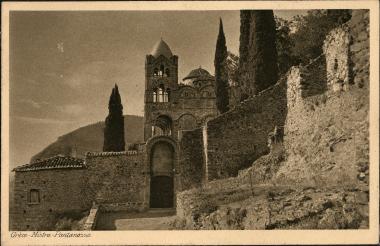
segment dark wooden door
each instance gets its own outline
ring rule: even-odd
[[[150,195],[150,207],[153,208],[172,208],[173,206],[174,192],[173,181],[173,177],[167,176],[153,176],[152,178],[151,176]]]

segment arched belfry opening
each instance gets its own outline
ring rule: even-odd
[[[151,175],[150,184],[150,208],[172,208],[174,203],[174,150],[173,146],[169,143],[164,141],[159,141],[152,146],[150,160],[150,171]]]
[[[168,116],[165,115],[161,115],[156,118],[152,127],[152,136],[168,136],[172,135],[172,119]]]

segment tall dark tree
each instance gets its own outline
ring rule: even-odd
[[[249,84],[248,71],[250,68],[250,64],[247,63],[249,53],[250,41],[249,43],[250,35],[251,10],[240,10],[240,31],[239,62],[239,70],[238,68],[239,85],[241,88],[241,99],[242,101],[248,98],[248,94],[250,86]]]
[[[295,63],[295,57],[293,56],[291,51],[293,46],[294,45],[290,36],[291,30],[289,26],[290,26],[290,22],[286,20],[279,18],[275,18],[276,24],[276,42],[278,58],[277,61],[278,65],[279,77],[280,77],[286,73],[293,65],[299,65]]]
[[[223,24],[221,18],[220,20],[219,31],[216,46],[214,63],[215,67],[215,76],[216,82],[215,86],[216,100],[216,105],[219,112],[222,113],[228,111],[229,98],[228,97],[228,83],[227,60],[227,56],[228,56],[225,37],[223,29]]]
[[[250,28],[251,32],[250,39],[251,37],[250,43],[251,45],[249,51],[250,52],[248,62],[252,64],[253,68],[251,72],[253,94],[256,94],[276,83],[278,79],[277,54],[276,43],[276,24],[274,19],[273,10],[254,10],[251,14],[251,24]]]
[[[124,124],[123,107],[121,102],[121,98],[119,92],[118,87],[115,83],[115,87],[112,90],[111,97],[110,95],[108,110],[109,108],[109,113],[105,120],[104,139],[103,151],[124,151],[125,149],[124,128]]]

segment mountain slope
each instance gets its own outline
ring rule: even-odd
[[[76,157],[83,157],[87,151],[102,151],[103,145],[103,137],[104,122],[98,122],[77,129],[67,134],[60,136],[56,141],[49,145],[39,153],[35,155],[31,158],[31,162],[40,159],[48,158],[60,154],[66,155],[70,155],[76,152]],[[125,136],[126,144],[143,142],[143,117],[139,116],[129,115],[125,115],[124,118]]]

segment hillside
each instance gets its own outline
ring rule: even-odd
[[[42,159],[51,157],[58,154],[69,155],[76,151],[77,157],[83,157],[87,151],[102,151],[103,143],[103,134],[104,122],[98,122],[80,128],[61,136],[54,142],[38,153],[31,158],[32,162],[37,159]],[[143,142],[143,117],[139,116],[129,115],[125,115],[124,118],[125,136],[126,144],[133,143]]]

